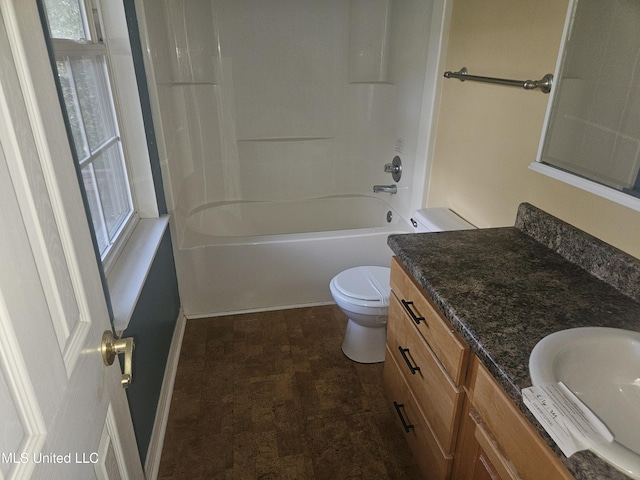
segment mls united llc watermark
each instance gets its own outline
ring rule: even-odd
[[[23,464],[31,462],[38,464],[96,464],[99,460],[99,456],[97,452],[80,452],[60,454],[58,453],[43,453],[41,452],[30,454],[26,452],[0,452],[0,463],[5,464]]]

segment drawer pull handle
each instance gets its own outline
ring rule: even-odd
[[[417,371],[420,371],[420,367],[416,365],[417,366],[412,365],[410,360],[406,354],[406,352],[410,352],[408,348],[404,348],[400,345],[398,348],[409,369],[414,376]]]
[[[414,425],[412,424],[408,424],[404,418],[404,417],[399,409],[404,408],[404,404],[398,404],[398,403],[394,401],[393,403],[404,429],[406,433],[410,433],[410,430],[414,429]]]
[[[420,324],[421,321],[425,321],[425,318],[421,316],[417,316],[414,312],[412,308],[414,304],[412,301],[407,301],[403,299],[401,302],[405,309],[411,317],[416,324]]]

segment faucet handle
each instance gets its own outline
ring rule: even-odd
[[[401,160],[399,156],[395,156],[391,163],[385,164],[384,169],[385,173],[391,173],[392,177],[395,182],[399,182],[401,177],[402,171],[402,164]]]

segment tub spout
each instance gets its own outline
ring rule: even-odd
[[[387,192],[385,193],[396,194],[397,192],[397,187],[396,183],[391,185],[374,185],[373,188],[373,192],[376,193]]]

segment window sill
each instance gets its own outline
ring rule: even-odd
[[[614,189],[583,178],[538,162],[534,162],[529,165],[530,169],[537,172],[604,198],[634,210],[640,211],[640,198],[635,197]]]
[[[109,275],[107,280],[113,313],[113,326],[118,336],[127,328],[159,246],[168,225],[169,216],[165,215],[158,218],[147,218],[139,220],[132,234],[119,257],[116,261]]]

